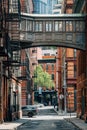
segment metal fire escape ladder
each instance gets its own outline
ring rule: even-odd
[[[20,64],[21,57],[20,59],[21,56],[20,55],[21,46],[20,48],[20,1],[18,0],[10,0],[9,3],[8,7],[9,6],[8,10],[9,8],[9,12],[8,15],[7,20],[9,24],[9,31],[10,43],[11,47],[12,55],[11,59],[9,59],[11,62],[13,66],[14,63],[14,66],[18,64]]]
[[[21,53],[20,49],[21,51],[20,42],[20,4],[19,0],[3,0],[4,2],[5,7],[7,4],[8,9],[7,7],[6,18],[6,24],[8,25],[7,28],[7,34],[5,39],[8,49],[8,53],[7,60],[3,61],[5,67],[8,67],[9,71],[8,69],[9,73],[9,77],[12,73],[13,71],[15,75],[14,69],[15,70],[18,69],[17,72],[20,70],[21,57]],[[5,1],[9,1],[8,2],[6,5]]]
[[[30,80],[30,76],[29,67],[29,58],[27,54],[28,53],[29,55],[29,50],[23,50],[22,52],[22,56],[24,53],[24,57],[22,57],[21,62],[21,68],[20,66],[21,70],[19,73],[20,74],[16,76],[18,80],[27,80],[29,82],[28,80]],[[27,53],[26,54],[26,52],[27,52]]]
[[[9,34],[11,43],[14,47],[11,49],[16,50],[17,50],[18,46],[18,42],[20,47],[20,42],[19,44],[20,38],[20,5],[19,0],[11,0],[9,3],[9,12],[8,16],[9,24]],[[17,49],[16,47],[17,44]]]
[[[26,65],[22,64],[21,61],[21,53],[20,38],[20,1],[18,0],[10,0],[9,3],[9,11],[8,15],[7,20],[9,24],[9,36],[10,40],[11,50],[12,53],[11,58],[8,59],[9,65],[14,71],[15,77],[19,80],[27,80],[26,73]]]
[[[6,43],[7,33],[7,27],[8,25],[6,21],[6,14],[8,9],[6,5],[7,5],[7,1],[1,0],[0,3],[0,56],[8,56],[8,46],[10,46]]]

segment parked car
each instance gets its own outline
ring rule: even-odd
[[[44,104],[38,103],[36,103],[35,106],[37,106],[39,108],[44,107]]]
[[[38,108],[34,105],[25,105],[27,106],[22,106],[22,116],[34,117],[32,116],[37,115],[38,111]]]

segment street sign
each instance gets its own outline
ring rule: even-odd
[[[63,93],[62,95],[61,93],[59,96],[59,99],[63,99],[64,97]]]

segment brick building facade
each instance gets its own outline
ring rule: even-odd
[[[77,116],[86,120],[87,121],[87,36],[86,38],[86,50],[84,51],[82,51],[78,50],[77,53]],[[87,0],[79,1],[80,0],[75,0],[73,9],[73,13],[80,13],[87,14]],[[87,34],[87,17],[86,20],[86,27],[85,25],[86,29],[86,36]]]
[[[20,58],[20,45],[18,41],[19,35],[19,28],[20,10],[20,1],[18,4],[18,1],[14,1],[12,4],[11,1],[5,0],[6,1],[2,0],[0,2],[0,18],[1,16],[0,23],[0,123],[4,122],[2,121],[12,120],[16,120],[14,119],[20,118],[21,114],[21,105],[20,107],[21,99],[21,83],[18,79],[17,77],[20,70],[20,64],[19,66]],[[14,43],[13,41],[15,41],[15,45]]]
[[[58,77],[59,83],[58,81],[59,85],[57,86],[59,86],[58,90],[59,92],[59,96],[61,92],[64,96],[63,107],[63,109],[67,109],[67,112],[74,111],[76,111],[76,93],[77,85],[76,80],[77,82],[76,73],[76,68],[77,64],[75,63],[77,63],[76,58],[76,51],[75,49],[67,48],[58,48],[58,67],[59,65],[58,70]],[[62,9],[62,13],[70,14],[72,13],[73,1],[71,0],[67,0],[63,1]]]
[[[25,52],[20,51],[20,44],[19,40],[20,36],[19,30],[20,22],[20,12],[22,10],[24,12],[29,12],[28,8],[27,8],[25,3],[27,2],[27,6],[28,5],[30,1],[27,1],[21,0],[21,10],[20,10],[20,2],[16,0],[11,3],[13,1],[8,2],[8,0],[4,0],[0,1],[0,18],[1,16],[0,23],[0,82],[0,123],[7,120],[14,120],[18,118],[20,118],[21,106],[20,107],[21,101],[21,83],[20,79],[23,81],[25,75],[25,70],[28,70],[27,72],[29,72],[29,64],[28,63],[26,67],[24,64],[20,64],[20,59],[22,53],[22,58],[21,60],[24,61],[27,57],[27,60],[29,60],[28,53],[29,55],[28,50],[24,51]],[[74,94],[77,93],[77,116],[86,120],[87,120],[87,42],[86,44],[86,51],[77,51],[77,83],[76,80],[76,56],[75,58],[76,51],[73,49],[69,49],[69,48],[62,50],[60,48],[59,52],[58,50],[59,56],[57,57],[60,65],[63,65],[61,60],[65,57],[59,57],[63,54],[65,54],[66,58],[65,60],[67,64],[66,68],[67,72],[67,76],[66,80],[67,86],[67,93],[72,95],[68,95],[67,100],[72,104],[67,104],[67,109],[69,110],[71,109],[72,111],[75,110]],[[87,0],[81,0],[83,1],[75,0],[74,3],[73,13],[87,13]],[[73,0],[65,0],[65,12],[68,13],[72,13],[72,10]],[[63,87],[61,76],[62,72],[60,68],[58,67],[59,78],[58,79],[59,92],[63,91],[61,87],[62,86]],[[22,85],[23,85],[23,91],[25,95],[22,95],[22,96],[26,96],[26,94],[26,92],[30,92],[29,88],[24,89],[28,84],[29,86],[30,81],[28,82],[24,81]],[[33,74],[32,73],[28,79],[28,80],[31,79],[31,83],[30,86],[33,86],[32,82],[32,78]],[[30,11],[32,14],[33,9],[32,2],[31,3],[31,7]],[[20,76],[20,72],[22,74],[23,71],[23,75]],[[32,64],[36,62],[33,62],[32,60]],[[28,95],[27,95],[28,98],[30,96]],[[25,97],[23,98],[26,99]]]

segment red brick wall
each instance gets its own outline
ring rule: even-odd
[[[76,77],[74,75],[74,65],[76,65],[76,59],[74,57],[74,49],[67,48],[66,51],[66,65],[67,63],[66,68],[67,73],[66,71],[66,73],[67,77],[66,75],[67,85],[67,95],[68,93],[67,100],[67,110],[70,111],[75,111],[75,105],[74,105],[76,101],[74,99],[74,95],[75,97],[74,93],[77,88],[76,85],[77,87],[76,81]],[[66,6],[65,5],[65,10],[66,14],[72,14],[72,12],[73,0],[65,0]],[[71,95],[68,94],[72,93],[71,94]]]
[[[78,74],[77,77],[78,75],[77,80],[77,116],[82,118],[86,120],[87,120],[87,36],[86,38],[86,51],[78,51],[77,64],[77,70]],[[87,5],[85,4],[83,8],[82,12],[87,13],[87,9],[86,11],[87,8]],[[86,20],[86,28],[87,26],[87,18]],[[86,29],[86,36],[87,34],[87,27]]]

